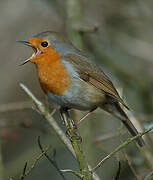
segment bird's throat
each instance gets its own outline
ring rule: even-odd
[[[71,79],[67,71],[62,63],[61,58],[62,57],[55,55],[57,56],[45,56],[47,55],[40,57],[43,58],[38,64],[37,62],[37,67],[39,78],[40,84],[43,90],[46,94],[49,92],[53,93],[53,94],[61,96],[64,95],[65,91],[69,88],[71,83]]]

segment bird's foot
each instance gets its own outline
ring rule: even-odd
[[[74,138],[79,141],[82,142],[82,138],[78,132],[78,129],[75,123],[72,121],[73,123],[73,128],[69,128],[66,130],[66,134],[70,140],[71,142],[73,139]]]
[[[82,143],[82,139],[78,132],[78,128],[77,124],[75,124],[74,120],[70,118],[69,111],[68,113],[69,108],[61,108],[60,111],[61,117],[63,121],[67,128],[66,133],[66,134],[70,140],[71,141],[73,141],[74,137],[76,140],[80,140]]]

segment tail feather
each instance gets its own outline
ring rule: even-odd
[[[111,104],[107,104],[104,108],[106,111],[112,114],[116,117],[121,120],[131,134],[132,136],[136,136],[138,133],[138,131],[137,130],[129,119],[125,112],[123,111],[118,102]],[[144,141],[141,137],[137,139],[137,142],[141,147],[145,145]]]

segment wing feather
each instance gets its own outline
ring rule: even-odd
[[[120,97],[112,82],[110,80],[100,68],[95,64],[93,62],[90,58],[83,54],[79,51],[79,53],[67,54],[64,58],[64,60],[66,60],[72,63],[75,68],[76,68],[80,75],[80,78],[106,93],[106,95],[115,99],[122,104],[128,109],[129,109],[125,104],[121,98]]]

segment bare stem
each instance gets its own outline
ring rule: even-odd
[[[80,158],[84,158],[82,154],[81,157],[76,157],[79,155],[75,153],[76,149],[75,152],[73,148],[74,146],[77,148],[79,148],[81,147],[74,143],[77,143],[75,142],[73,143],[73,147],[72,146],[70,141],[62,130],[58,125],[54,119],[51,115],[49,111],[45,108],[44,104],[37,99],[32,93],[24,84],[20,83],[21,88],[25,91],[30,98],[36,106],[38,109],[49,123],[54,130],[57,135],[60,139],[66,146],[75,158],[77,158],[75,157],[82,159]],[[93,175],[93,179],[96,180],[100,180],[100,179],[96,173],[93,173],[91,174],[91,169],[90,165],[87,165],[90,172],[90,174]],[[82,179],[85,180],[91,180],[92,178],[92,176],[91,177],[87,179]],[[79,153],[81,153],[80,151]],[[83,175],[82,177],[84,177]]]
[[[49,146],[40,154],[39,155],[35,160],[32,165],[28,170],[26,170],[27,168],[27,161],[25,164],[22,175],[21,176],[20,180],[22,180],[31,173],[31,172],[36,166],[38,162],[45,154],[46,152],[47,154],[47,151],[52,147],[50,146]]]
[[[71,143],[75,152],[79,165],[81,174],[83,175],[79,177],[81,178],[79,179],[86,180],[92,180],[92,176],[91,172],[90,172],[87,164],[85,158],[82,148],[81,143],[81,138],[76,130],[74,126],[73,120],[69,118],[69,116],[68,112],[64,112],[63,110],[62,116],[68,131],[71,141]]]
[[[96,171],[105,161],[109,159],[116,154],[116,153],[124,148],[129,144],[145,134],[153,130],[153,127],[152,127],[147,130],[143,132],[138,134],[135,136],[131,138],[127,138],[129,139],[123,143],[119,146],[112,152],[109,154],[98,163],[92,170],[92,172]]]
[[[21,88],[25,91],[30,98],[36,106],[38,109],[46,119],[55,131],[58,136],[62,142],[63,142],[73,155],[73,156],[77,157],[75,155],[75,153],[71,144],[69,140],[66,136],[65,134],[58,125],[52,116],[51,116],[49,111],[47,111],[47,110],[42,102],[39,101],[32,93],[24,84],[20,83]]]

